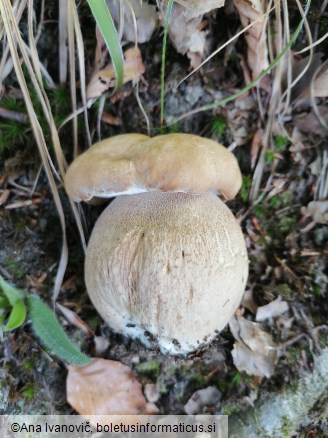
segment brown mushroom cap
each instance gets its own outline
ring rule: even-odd
[[[223,146],[212,140],[190,134],[169,134],[150,138],[141,134],[126,134],[112,137],[95,144],[75,160],[69,168],[65,177],[65,186],[68,194],[75,202],[88,201],[95,197],[112,197],[123,194],[133,194],[156,190],[164,192],[181,192],[195,194],[207,192],[220,193],[227,199],[232,199],[241,188],[242,178],[236,157]]]

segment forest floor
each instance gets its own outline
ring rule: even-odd
[[[235,338],[227,326],[212,343],[187,356],[165,356],[155,347],[148,349],[138,342],[113,333],[102,320],[90,302],[84,284],[83,251],[73,215],[63,186],[58,187],[65,214],[69,253],[68,265],[57,302],[77,314],[91,330],[83,331],[57,311],[57,315],[69,336],[88,354],[122,362],[132,368],[150,401],[154,401],[161,414],[185,414],[187,401],[201,389],[215,388],[204,402],[199,396],[194,413],[229,414],[241,412],[255,404],[262,394],[283,393],[294,386],[305,374],[313,372],[314,359],[328,344],[327,320],[328,316],[327,286],[328,282],[328,228],[321,204],[314,204],[314,213],[309,205],[311,201],[323,202],[328,198],[322,188],[327,180],[327,129],[316,120],[310,102],[304,98],[306,85],[292,95],[293,102],[284,123],[284,133],[274,122],[264,160],[264,168],[256,200],[250,197],[266,124],[270,117],[271,86],[251,89],[225,105],[187,117],[169,126],[160,128],[160,112],[162,29],[158,27],[150,41],[139,45],[145,70],[139,85],[139,94],[153,133],[186,132],[212,138],[232,149],[239,162],[243,176],[243,187],[235,200],[228,203],[235,216],[239,219],[245,236],[250,264],[246,295],[237,313],[238,317],[255,322],[257,309],[275,301],[286,310],[269,316],[259,323],[260,329],[269,334],[277,352],[267,377],[254,375],[235,365],[232,354]],[[9,283],[39,296],[50,305],[62,244],[62,234],[57,212],[41,163],[29,124],[6,119],[0,116],[0,273]],[[0,413],[75,413],[66,400],[66,366],[41,345],[27,320],[20,328],[2,335],[0,346]],[[189,58],[176,52],[169,38],[167,50],[164,115],[167,123],[191,110],[212,102],[245,86],[247,44],[242,36],[211,60],[178,87],[178,83],[190,70]],[[103,138],[129,132],[147,133],[145,119],[137,103],[134,84],[127,82],[119,93],[105,99],[101,134]],[[230,2],[225,8],[205,14],[207,54],[240,29],[240,19]],[[43,31],[38,44],[42,61],[58,84],[57,8],[46,6]],[[328,436],[327,405],[328,389],[293,436]],[[24,104],[14,72],[5,79],[0,107],[24,114]],[[85,28],[85,52],[88,78],[91,73],[96,42],[92,18],[85,4],[81,18],[82,32]],[[68,84],[49,91],[51,105],[60,122],[70,114],[70,94]],[[308,16],[308,24],[319,40],[327,31],[327,12],[318,18],[320,7],[314,4]],[[104,207],[83,205],[86,234],[90,233],[97,218]],[[65,125],[60,134],[63,150],[69,162],[72,158],[72,137],[69,126]],[[326,39],[315,51],[313,72],[327,60],[328,43]],[[93,141],[97,141],[97,104],[89,109],[89,123]],[[79,117],[79,150],[84,150],[87,145],[82,116]],[[328,124],[327,97],[318,97],[317,102],[324,120]],[[294,51],[306,45],[306,33],[302,30]],[[291,11],[291,26],[297,27],[297,11]],[[295,55],[293,59],[299,66],[304,58]],[[268,84],[272,83],[274,73],[268,74]],[[249,350],[249,361],[257,354]]]

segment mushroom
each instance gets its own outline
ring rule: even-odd
[[[248,275],[248,260],[245,242],[239,225],[231,212],[216,194],[220,193],[225,199],[232,199],[240,188],[242,179],[237,161],[232,153],[214,141],[190,134],[169,134],[151,138],[138,134],[125,134],[98,142],[74,161],[66,174],[65,183],[67,192],[74,201],[89,201],[96,197],[117,197],[103,212],[96,223],[89,241],[85,261],[85,279],[88,292],[95,307],[113,330],[141,341],[148,347],[154,339],[163,353],[186,354],[211,341],[226,325],[241,301]]]

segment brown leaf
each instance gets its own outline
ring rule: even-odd
[[[252,140],[251,147],[251,168],[254,169],[255,167],[256,162],[259,155],[260,150],[262,146],[262,139],[263,133],[260,132],[260,130],[257,130],[254,135]]]
[[[142,393],[142,387],[128,366],[116,361],[108,360],[98,358],[93,360],[91,364],[82,367],[72,366],[68,366],[67,387],[67,401],[78,413],[85,416],[92,415],[131,415],[154,414],[158,412],[157,408],[153,403],[148,403]]]
[[[293,117],[293,122],[294,126],[298,128],[301,132],[305,133],[314,134],[321,136],[327,135],[327,130],[320,122],[316,114],[312,110],[308,113],[302,113],[298,114]],[[320,115],[323,120],[328,124],[328,108],[322,105],[317,107]]]
[[[252,26],[248,31],[245,36],[248,48],[247,52],[248,64],[252,72],[252,78],[254,79],[264,70],[269,66],[268,57],[268,51],[266,41],[266,32],[265,27],[266,19],[260,17],[264,14],[263,3],[261,0],[232,0],[239,14],[242,24],[244,28],[254,21],[260,20]]]
[[[315,53],[311,58],[311,60],[309,56],[301,58],[295,57],[292,58],[292,80],[294,80],[301,75],[300,79],[296,83],[292,90],[292,106],[295,108],[304,105],[304,103],[307,107],[310,103],[310,86],[316,71],[321,68],[322,64],[322,53]],[[287,71],[285,71],[284,87],[288,86],[287,85]],[[316,78],[319,79],[320,75]]]
[[[321,71],[316,78],[313,83],[313,95],[316,97],[327,97],[328,95],[328,67],[326,64],[326,67],[321,70]]]
[[[57,306],[67,321],[71,324],[80,329],[90,337],[94,337],[94,332],[89,325],[78,316],[75,312],[68,308],[58,303],[57,302]]]
[[[92,75],[89,83],[87,87],[87,99],[98,97],[110,88],[115,87],[116,79],[115,70],[112,64],[108,64],[102,69],[96,68]],[[145,68],[142,62],[141,53],[138,47],[134,47],[124,51],[124,74],[123,83],[125,83],[140,78],[145,71]]]
[[[10,189],[5,189],[0,196],[0,206],[5,204],[7,201],[11,192]]]
[[[120,117],[116,117],[111,114],[107,112],[103,111],[101,119],[103,122],[113,126],[120,126],[122,125],[122,121]]]

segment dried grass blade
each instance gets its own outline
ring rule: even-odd
[[[70,89],[72,109],[73,119],[72,117],[73,125],[73,149],[74,157],[78,156],[78,124],[76,112],[77,107],[76,88],[76,76],[75,53],[75,45],[74,30],[73,15],[71,5],[69,4],[67,15],[67,24],[68,46],[69,67],[70,79]]]
[[[67,70],[68,52],[66,43],[67,41],[67,21],[68,5],[67,0],[59,0],[59,24],[58,22],[59,28],[59,80],[61,84],[65,84],[67,79]]]
[[[59,216],[62,230],[62,235],[63,241],[61,255],[58,269],[55,281],[54,292],[54,299],[58,295],[59,291],[67,264],[68,254],[66,239],[65,218],[54,177],[51,171],[51,167],[49,163],[49,157],[45,140],[42,130],[33,107],[26,81],[23,72],[17,48],[18,45],[31,79],[46,115],[48,118],[47,109],[47,104],[44,99],[40,87],[39,83],[26,51],[25,46],[18,28],[17,22],[13,13],[12,6],[9,0],[4,0],[0,2],[0,10],[2,17],[15,70],[20,87],[22,92],[34,135],[42,160]],[[34,6],[30,2],[29,6]]]
[[[165,90],[165,70],[166,52],[167,38],[170,19],[174,0],[169,0],[166,13],[165,20],[163,38],[162,52],[161,71],[161,87],[160,110],[160,121],[161,127],[163,126],[164,118],[164,112]]]
[[[3,50],[0,65],[0,93],[2,88],[2,84],[5,78],[11,73],[13,66],[11,59],[10,61],[9,53],[10,53],[8,44],[3,42]],[[19,23],[23,13],[26,8],[27,0],[16,0],[13,7],[14,14],[18,23]],[[0,41],[4,41],[5,35],[5,29],[3,25],[3,22],[0,15]]]
[[[83,105],[84,113],[84,119],[87,137],[88,141],[88,145],[91,146],[91,136],[89,127],[87,107],[86,86],[85,61],[84,50],[84,46],[80,23],[77,11],[75,0],[70,0],[70,5],[73,17],[74,26],[78,58],[81,90],[81,96]]]

